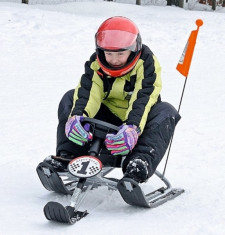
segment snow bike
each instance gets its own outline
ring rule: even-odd
[[[82,124],[89,123],[91,127],[91,131],[93,135],[93,140],[90,147],[88,156],[80,156],[70,161],[67,168],[68,172],[58,172],[49,164],[45,162],[41,162],[37,167],[37,173],[44,187],[48,190],[63,194],[71,195],[71,204],[65,207],[57,202],[49,202],[45,205],[44,210],[45,216],[48,220],[70,224],[73,224],[88,214],[87,210],[83,211],[78,210],[83,200],[90,190],[102,186],[106,186],[110,190],[118,190],[125,202],[130,205],[151,208],[156,207],[180,195],[185,190],[181,189],[174,189],[166,178],[162,174],[155,170],[155,175],[164,183],[166,187],[162,187],[150,193],[145,194],[138,183],[132,179],[123,177],[122,179],[112,178],[105,177],[116,167],[103,165],[101,160],[98,158],[101,147],[103,144],[107,133],[116,133],[120,128],[116,126],[96,119],[89,118],[85,118]]]

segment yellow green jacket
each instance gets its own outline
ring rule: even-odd
[[[93,118],[97,113],[103,103],[109,110],[127,124],[133,124],[139,127],[142,133],[146,123],[148,114],[150,111],[152,106],[158,101],[162,85],[161,80],[161,67],[156,57],[147,46],[143,45],[141,55],[134,68],[130,72],[123,76],[119,77],[110,77],[102,71],[96,59],[96,52],[91,56],[90,60],[85,63],[85,72],[82,76],[78,85],[75,90],[73,98],[73,107],[71,111],[71,115],[84,115]]]

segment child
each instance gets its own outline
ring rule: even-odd
[[[59,171],[65,171],[68,161],[76,157],[88,154],[87,148],[92,139],[88,129],[85,129],[81,124],[84,117],[89,117],[108,122],[121,127],[117,134],[107,134],[105,141],[105,146],[101,151],[99,158],[106,164],[110,162],[110,165],[117,166],[121,166],[125,177],[129,177],[140,183],[144,182],[153,175],[157,167],[164,155],[174,131],[176,124],[180,120],[180,116],[173,106],[166,102],[162,102],[160,97],[161,85],[161,68],[156,57],[148,47],[142,43],[141,36],[137,27],[132,21],[125,17],[117,16],[108,19],[101,24],[95,36],[96,51],[85,64],[85,73],[82,75],[79,83],[75,90],[68,91],[63,97],[59,105],[58,113],[59,121],[57,132],[57,147],[56,156],[51,156],[44,160],[51,164]],[[124,160],[121,163],[121,158],[116,155],[122,155]]]

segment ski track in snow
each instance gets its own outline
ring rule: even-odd
[[[225,70],[224,61],[225,43],[224,39],[225,18],[223,13],[203,11],[189,11],[175,7],[145,6],[137,6],[129,4],[100,2],[79,2],[55,5],[24,5],[16,3],[7,3],[0,1],[0,100],[1,112],[0,116],[1,164],[0,178],[1,192],[0,201],[1,205],[0,220],[1,234],[66,234],[116,234],[187,235],[223,235],[225,230],[225,176],[224,172],[225,160],[224,120],[225,114],[224,102],[225,98],[224,86],[225,82],[224,78]],[[174,187],[185,188],[185,193],[174,200],[152,210],[128,206],[122,199],[117,191],[103,200],[104,190],[93,191],[89,198],[90,214],[73,226],[62,225],[46,221],[43,212],[44,205],[51,200],[69,204],[69,196],[62,196],[46,191],[42,186],[37,176],[35,169],[39,162],[48,155],[55,153],[55,142],[58,104],[62,96],[66,91],[75,87],[84,69],[84,63],[94,51],[94,34],[103,20],[113,15],[122,15],[131,18],[139,26],[144,43],[149,45],[158,58],[162,68],[162,78],[163,82],[162,99],[178,107],[184,80],[175,68],[191,31],[196,29],[195,20],[199,18],[203,19],[204,24],[200,29],[181,109],[182,118],[176,129],[166,175]],[[153,179],[145,186],[145,190],[153,190]],[[157,169],[163,170],[165,158]],[[114,174],[122,174],[119,170]]]

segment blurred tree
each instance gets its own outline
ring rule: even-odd
[[[136,0],[136,5],[141,5],[141,0]]]
[[[212,10],[216,10],[216,0],[212,0]]]

